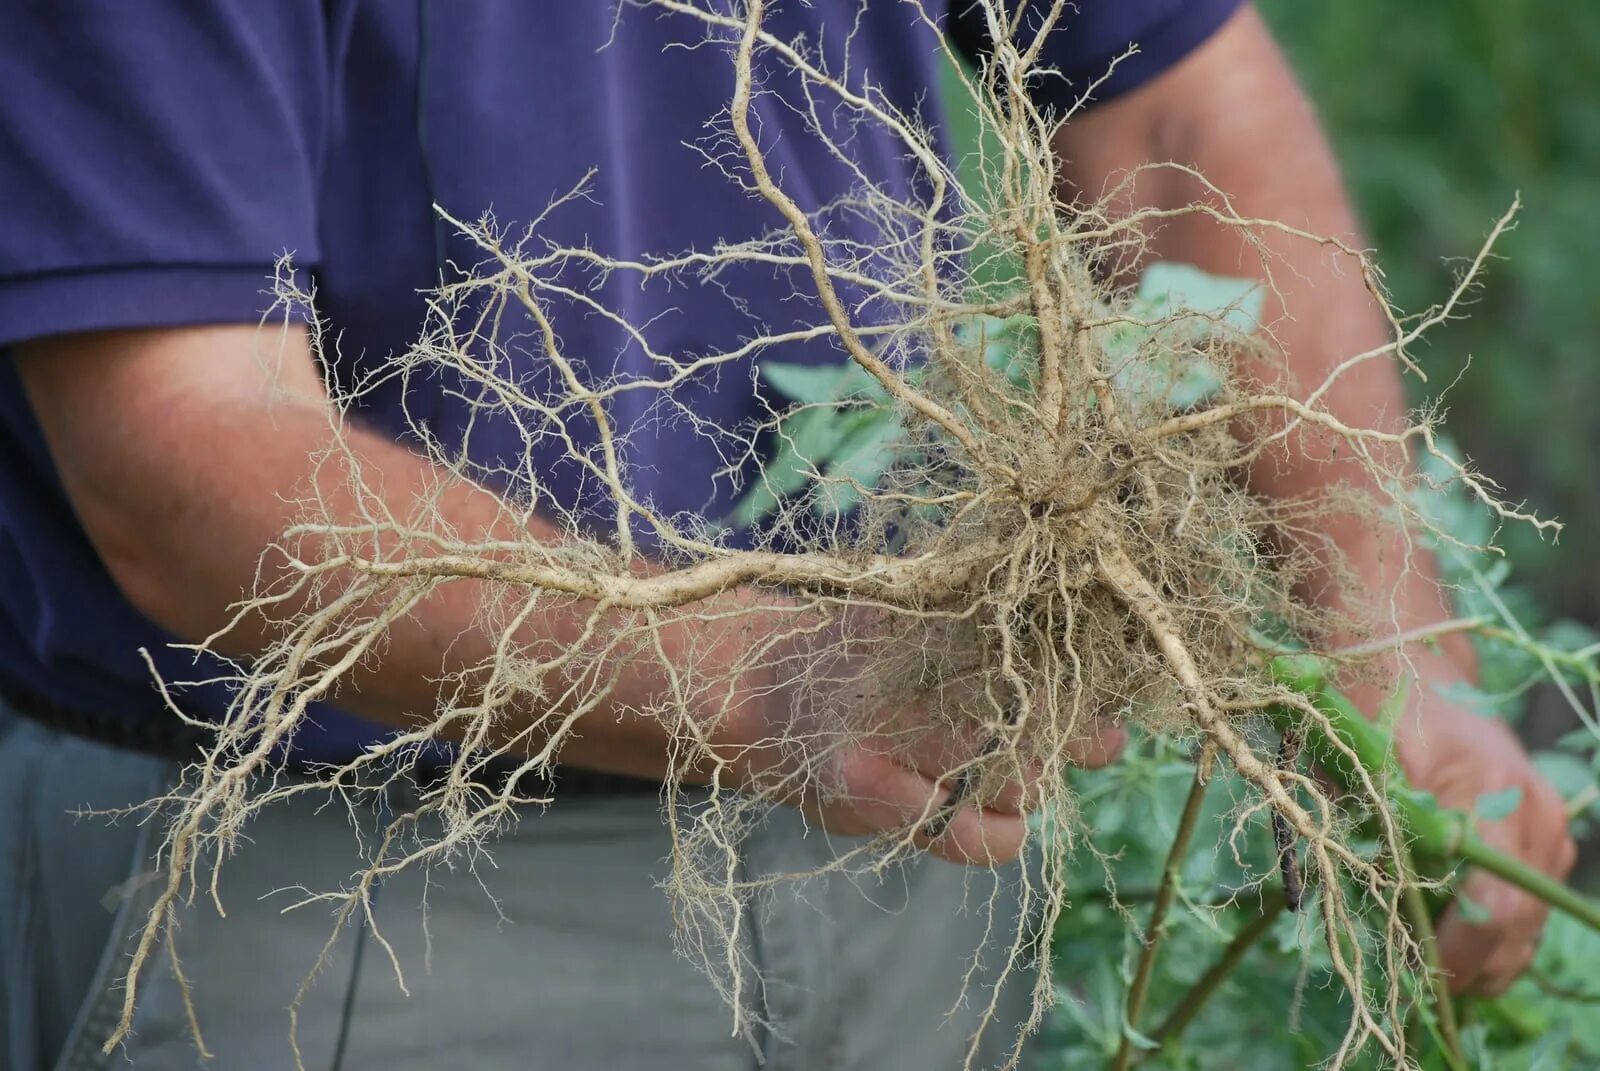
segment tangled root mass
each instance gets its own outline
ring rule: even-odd
[[[290,563],[241,613],[297,604],[273,647],[242,669],[238,698],[206,754],[158,804],[167,821],[164,882],[130,973],[130,1016],[140,973],[188,900],[205,893],[253,814],[304,791],[375,795],[429,740],[451,740],[453,769],[380,839],[345,887],[316,892],[344,924],[368,925],[371,890],[386,874],[466,855],[528,809],[510,781],[485,782],[491,761],[549,770],[582,716],[607,712],[623,666],[656,663],[663,686],[631,711],[666,728],[674,773],[665,786],[675,846],[669,881],[683,940],[727,994],[731,1015],[749,1015],[740,919],[763,885],[736,866],[741,837],[772,808],[827,789],[829,762],[852,745],[916,748],[925,734],[955,732],[985,743],[949,771],[979,800],[1015,775],[1037,772],[1051,820],[1035,824],[1007,969],[1035,971],[1036,1016],[1054,998],[1048,958],[1029,953],[1066,905],[1062,863],[1074,845],[1068,747],[1111,720],[1179,736],[1235,768],[1252,789],[1239,821],[1274,813],[1303,842],[1333,968],[1353,997],[1344,1055],[1373,1043],[1402,1063],[1398,986],[1370,987],[1371,918],[1388,937],[1393,979],[1410,940],[1397,919],[1398,882],[1348,835],[1352,815],[1375,816],[1392,859],[1400,843],[1378,784],[1349,801],[1276,762],[1258,716],[1269,703],[1305,704],[1266,678],[1262,653],[1289,633],[1310,644],[1345,625],[1295,594],[1306,571],[1326,565],[1328,548],[1290,537],[1348,501],[1264,501],[1240,478],[1245,466],[1309,429],[1343,438],[1384,496],[1363,506],[1384,522],[1414,527],[1405,445],[1435,451],[1432,420],[1378,430],[1342,424],[1324,405],[1330,384],[1267,383],[1243,369],[1272,363],[1271,334],[1239,332],[1229,309],[1150,308],[1107,280],[1103,267],[1136,255],[1155,216],[1098,205],[1060,206],[1053,137],[1066,116],[1039,111],[1022,92],[1036,60],[1000,5],[984,0],[996,46],[963,101],[997,133],[981,187],[964,186],[920,121],[876,93],[866,73],[829,68],[821,51],[770,34],[763,0],[748,0],[736,14],[682,0],[650,0],[639,5],[694,26],[736,75],[728,107],[708,121],[704,152],[738,187],[770,203],[776,230],[756,240],[636,261],[540,240],[539,223],[514,242],[491,221],[453,222],[478,245],[487,267],[439,292],[424,336],[384,374],[463,383],[483,412],[518,422],[527,445],[504,516],[513,523],[535,512],[562,527],[560,541],[465,537],[429,505],[397,517],[349,458],[333,452],[368,517],[358,524],[314,500],[284,542]],[[663,516],[632,492],[618,403],[649,391],[651,422],[683,421],[720,444],[731,478],[761,486],[745,459],[768,458],[785,437],[784,408],[746,427],[709,427],[673,391],[721,371],[731,391],[756,357],[795,332],[759,334],[731,349],[689,356],[654,351],[647,331],[606,303],[604,282],[617,276],[715,288],[725,270],[776,264],[808,282],[813,339],[841,350],[868,388],[842,403],[893,427],[857,471],[802,456],[811,487],[832,487],[850,508],[816,510],[814,494],[784,497],[752,535],[701,517]],[[502,638],[493,659],[447,678],[439,707],[407,732],[310,782],[278,776],[284,745],[354,668],[381,654],[384,632],[438,588],[466,580],[492,586],[481,627]],[[822,138],[837,137],[837,114],[889,131],[921,169],[914,199],[863,182],[846,202],[804,212],[766,162],[751,111],[775,69],[804,89],[796,108]],[[612,319],[649,353],[652,375],[617,377],[564,350],[554,309]],[[927,813],[841,852],[829,868],[864,871],[926,849]],[[1193,207],[1259,246],[1263,232],[1323,245],[1382,292],[1361,254],[1332,240],[1238,217],[1217,190]],[[790,712],[739,753],[714,745],[720,724],[777,695]],[[532,458],[555,448],[601,495],[579,506],[549,493]],[[1400,358],[1421,329],[1449,315],[1471,275],[1450,302],[1422,321],[1395,321],[1393,343],[1341,365]],[[585,624],[576,644],[530,641],[527,622],[572,612]],[[829,219],[844,212],[871,221],[880,238],[871,250],[830,237]],[[1186,366],[1208,369],[1215,387],[1178,405],[1163,385]],[[495,482],[423,432],[444,480]],[[758,751],[782,755],[782,775],[732,788],[733,772]],[[985,325],[1023,324],[1004,366],[990,359]],[[509,369],[531,348],[548,377],[539,395]],[[752,619],[762,627],[733,658],[715,656]],[[667,652],[667,631],[702,637],[702,647]],[[1457,476],[1498,510],[1486,482],[1457,465]],[[439,835],[419,839],[422,814],[438,819]],[[884,711],[925,710],[909,723]]]

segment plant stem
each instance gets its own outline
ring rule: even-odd
[[[1566,802],[1566,813],[1569,821],[1573,820],[1584,814],[1600,797],[1600,784],[1591,784]]]
[[[1274,921],[1288,906],[1287,896],[1279,896],[1264,905],[1262,911],[1240,928],[1216,962],[1195,982],[1152,1035],[1153,1040],[1164,1043],[1176,1040],[1199,1013],[1209,999],[1242,961],[1246,955],[1270,929]]]
[[[1462,861],[1494,874],[1600,933],[1600,905],[1546,874],[1488,845],[1475,835],[1467,834],[1459,844],[1458,855]]]
[[[1589,992],[1562,985],[1554,981],[1547,975],[1535,967],[1529,969],[1527,976],[1541,992],[1557,999],[1577,1003],[1600,1005],[1600,993]]]
[[[1433,1007],[1446,1058],[1453,1071],[1465,1071],[1466,1065],[1453,999],[1439,957],[1435,932],[1421,891],[1417,884],[1409,850],[1402,845],[1396,868],[1403,886],[1402,905],[1410,928],[1422,954],[1422,966],[1433,994]]]
[[[1164,935],[1166,918],[1174,898],[1190,842],[1201,811],[1216,745],[1208,741],[1196,764],[1195,774],[1171,845],[1143,939],[1143,946],[1126,1002],[1121,1038],[1113,1064],[1113,1071],[1127,1071],[1133,1054],[1133,1037],[1147,992],[1160,943]]]
[[[1490,619],[1482,617],[1470,617],[1454,619],[1406,631],[1380,640],[1344,647],[1330,652],[1331,656],[1338,659],[1356,659],[1403,648],[1415,642],[1435,640],[1443,636],[1464,631],[1481,631]]]
[[[1326,684],[1320,662],[1312,656],[1298,655],[1274,658],[1271,665],[1274,678],[1308,698],[1326,719],[1326,725],[1305,718],[1302,712],[1286,705],[1270,708],[1268,713],[1280,731],[1305,730],[1309,756],[1340,786],[1351,791],[1360,781],[1355,763],[1380,787],[1410,836],[1412,849],[1422,856],[1448,864],[1465,863],[1489,871],[1600,933],[1600,905],[1533,867],[1486,844],[1472,831],[1470,815],[1441,807],[1431,796],[1412,787],[1395,761],[1390,735],[1367,719],[1345,696]],[[1356,759],[1328,738],[1329,729]]]

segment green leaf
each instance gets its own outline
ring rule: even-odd
[[[842,514],[855,506],[861,497],[855,483],[869,488],[877,485],[893,464],[896,456],[895,448],[905,437],[906,429],[894,411],[886,409],[869,409],[852,415],[862,418],[838,445],[834,456],[824,470],[826,481],[820,490],[816,504],[819,513]]]
[[[1004,374],[1012,385],[1021,388],[1027,386],[1034,372],[1037,332],[1037,324],[1033,316],[1019,315],[1003,319],[985,315],[977,318],[962,332],[963,336],[970,335],[973,340],[982,339],[984,344],[983,358],[987,367]]]
[[[1594,734],[1588,728],[1581,728],[1565,733],[1556,740],[1556,747],[1562,750],[1584,754],[1588,754],[1594,746],[1595,742]]]
[[[1211,364],[1198,356],[1189,356],[1181,359],[1168,351],[1149,360],[1128,360],[1121,363],[1113,377],[1115,387],[1139,406],[1157,406],[1166,411],[1179,412],[1197,407],[1224,387],[1224,381]]]
[[[1553,622],[1541,631],[1539,638],[1541,642],[1557,650],[1569,653],[1573,653],[1595,647],[1600,644],[1600,632],[1583,623],[1569,619],[1563,619]]]
[[[1566,799],[1570,799],[1595,786],[1597,782],[1597,775],[1591,763],[1571,754],[1554,751],[1542,751],[1533,755],[1533,762],[1539,773]]]
[[[1478,796],[1473,806],[1473,813],[1482,820],[1492,822],[1503,820],[1515,812],[1521,805],[1524,793],[1520,786],[1512,786],[1505,789],[1487,793]]]
[[[1135,1029],[1124,1021],[1123,1030],[1125,1034],[1136,1048],[1148,1051],[1158,1050],[1161,1046],[1155,1040]]]
[[[1389,737],[1393,737],[1396,725],[1409,704],[1414,679],[1407,674],[1401,678],[1395,691],[1382,701],[1376,713],[1375,722]]]
[[[1257,328],[1264,302],[1265,291],[1259,281],[1214,275],[1189,265],[1169,262],[1155,262],[1148,266],[1141,277],[1137,293],[1138,299],[1149,302],[1158,309],[1157,317],[1186,310],[1203,314],[1224,314],[1222,320],[1238,332],[1249,334]]]
[[[852,360],[841,364],[811,365],[773,362],[761,364],[760,371],[762,378],[786,399],[803,404],[817,404],[847,399],[858,395],[881,398],[885,396],[882,385]]]
[[[1493,917],[1487,908],[1464,895],[1457,895],[1454,905],[1461,919],[1470,924],[1483,924],[1489,922]]]
[[[1155,406],[1178,413],[1198,406],[1225,388],[1224,378],[1213,365],[1198,353],[1196,344],[1216,330],[1218,320],[1224,328],[1247,334],[1255,328],[1262,305],[1262,288],[1254,281],[1213,276],[1185,264],[1156,263],[1146,269],[1128,312],[1136,318],[1157,322],[1150,325],[1116,324],[1099,333],[1098,341],[1114,373],[1115,386],[1138,406]],[[1181,314],[1187,312],[1211,318],[1183,320]]]
[[[1166,392],[1165,401],[1167,408],[1176,411],[1182,411],[1194,408],[1213,396],[1225,386],[1221,376],[1209,362],[1197,358],[1186,362]]]
[[[1431,686],[1435,693],[1449,702],[1469,709],[1481,715],[1492,715],[1502,703],[1498,698],[1466,682],[1452,682],[1447,684]]]
[[[737,528],[748,528],[775,512],[782,500],[802,488],[815,471],[817,453],[822,449],[831,433],[831,425],[837,417],[837,410],[825,407],[809,407],[787,414],[780,420],[775,454],[763,467],[758,478],[730,513],[724,523]]]
[[[776,510],[787,491],[783,489],[796,480],[803,484],[807,468],[787,441],[781,446],[771,462],[765,467],[760,478],[751,487],[726,518],[724,523],[735,528],[749,528]]]
[[[1561,1022],[1551,1031],[1545,1034],[1535,1047],[1526,1071],[1567,1071],[1569,1050],[1572,1039],[1572,1028],[1569,1022]]]

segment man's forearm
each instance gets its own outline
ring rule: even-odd
[[[405,525],[425,502],[463,542],[492,538],[554,541],[560,534],[546,521],[518,516],[491,494],[440,470],[400,444],[357,427],[336,428],[303,334],[290,331],[275,354],[257,352],[281,342],[272,332],[232,326],[81,336],[24,346],[17,363],[75,508],[113,577],[135,605],[174,634],[197,641],[231,622],[235,603],[253,589],[271,592],[294,576],[282,549],[264,554],[305,511],[298,503],[314,497],[316,516],[336,524],[370,527],[365,540],[387,541],[386,552],[402,551],[406,535],[385,528],[388,515]],[[443,583],[387,630],[381,652],[340,683],[339,705],[397,726],[431,720],[440,702],[440,680],[493,663],[501,634],[486,621],[509,618],[490,603],[509,594],[488,581],[460,580]],[[644,659],[621,676],[614,694],[569,745],[567,759],[619,772],[656,776],[667,769],[666,733],[654,719],[631,716],[661,685]],[[304,620],[323,599],[354,578],[347,573],[331,584],[303,586],[290,601],[241,617],[215,644],[220,651],[249,659],[280,637],[276,621]],[[512,642],[549,652],[577,644],[592,605],[580,604],[530,616]],[[553,711],[536,708],[531,690],[511,730]],[[313,535],[292,551],[308,562],[326,552]],[[670,632],[663,637],[669,647],[689,638]]]
[[[1069,125],[1061,146],[1078,196],[1097,196],[1106,176],[1115,179],[1148,161],[1170,161],[1192,167],[1227,195],[1233,211],[1243,217],[1273,220],[1359,248],[1358,227],[1333,159],[1312,111],[1256,15],[1247,9],[1150,93],[1110,104]],[[1344,359],[1390,342],[1388,325],[1354,258],[1326,245],[1264,227],[1245,232],[1199,213],[1164,222],[1150,242],[1151,256],[1193,264],[1214,273],[1272,280],[1263,316],[1287,364],[1256,363],[1241,370],[1264,385],[1286,387],[1300,396],[1323,383]],[[1341,590],[1330,571],[1307,578],[1307,597],[1345,607],[1380,635],[1422,626],[1447,615],[1427,554],[1414,549],[1392,523],[1376,523],[1370,511],[1355,508],[1318,518],[1319,533],[1340,550],[1354,582]],[[1259,459],[1249,473],[1252,485],[1271,498],[1290,501],[1341,485],[1377,492],[1371,469],[1331,433],[1305,428]],[[1395,361],[1376,358],[1344,371],[1323,398],[1328,409],[1348,424],[1392,431],[1403,427],[1407,405]],[[1119,210],[1221,202],[1199,179],[1174,168],[1155,168],[1140,177]],[[1348,605],[1349,589],[1383,596],[1383,605]],[[1446,641],[1462,664],[1470,662],[1470,646],[1457,637]],[[1390,447],[1384,464],[1397,468],[1406,464],[1402,448]]]

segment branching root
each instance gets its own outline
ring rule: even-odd
[[[797,875],[749,875],[740,844],[772,808],[828,798],[840,757],[862,746],[910,756],[955,739],[946,784],[965,777],[975,805],[1017,776],[1035,776],[1044,796],[1021,878],[995,881],[993,940],[1007,972],[1032,971],[1036,1023],[1054,996],[1048,958],[1031,951],[1065,908],[1064,861],[1077,840],[1067,763],[1070,746],[1112,721],[1211,745],[1254,791],[1241,822],[1277,814],[1305,850],[1307,896],[1353,1013],[1335,1066],[1369,1045],[1406,1064],[1398,976],[1409,938],[1394,868],[1405,841],[1376,782],[1347,800],[1278,763],[1258,711],[1274,701],[1319,713],[1266,678],[1262,653],[1284,636],[1348,635],[1352,623],[1296,594],[1330,551],[1314,539],[1320,519],[1358,507],[1378,522],[1420,532],[1407,449],[1433,452],[1508,519],[1490,484],[1440,451],[1431,415],[1379,428],[1352,427],[1326,408],[1334,381],[1367,360],[1406,358],[1420,323],[1392,314],[1393,342],[1340,364],[1326,383],[1263,382],[1243,370],[1278,363],[1269,326],[1245,336],[1227,310],[1147,309],[1100,270],[1135,257],[1164,213],[1114,211],[1117,199],[1062,209],[1052,137],[1067,117],[1038,110],[1023,90],[1041,78],[1029,28],[985,0],[995,47],[962,101],[997,134],[977,188],[944,163],[928,128],[822,45],[775,36],[763,0],[745,0],[738,15],[683,0],[650,0],[620,15],[676,18],[732,65],[734,93],[698,148],[742,192],[772,205],[772,233],[670,256],[618,257],[541,238],[542,219],[516,239],[488,219],[453,222],[482,258],[477,270],[437,292],[422,339],[342,394],[346,409],[397,382],[441,384],[465,401],[472,418],[450,433],[419,420],[411,430],[442,475],[438,495],[397,505],[344,443],[319,462],[339,488],[307,501],[241,612],[276,622],[278,640],[241,670],[236,701],[204,755],[155,806],[167,822],[162,881],[132,963],[119,1041],[129,1028],[141,974],[197,896],[222,906],[217,875],[256,814],[305,793],[369,809],[430,755],[443,764],[373,839],[345,887],[308,893],[343,925],[371,925],[370,891],[390,874],[471,857],[512,821],[538,821],[524,775],[552,772],[588,719],[638,718],[660,727],[671,766],[663,791],[674,847],[667,879],[684,947],[700,959],[743,1029],[753,1014],[746,920],[752,899]],[[837,406],[889,426],[870,473],[801,454],[810,492],[782,494],[753,531],[657,508],[636,477],[664,429],[712,442],[727,464],[718,479],[742,495],[766,488],[796,408],[767,392],[754,363],[803,351],[855,363],[865,386]],[[390,632],[457,584],[482,590],[481,654],[441,668],[439,706],[340,767],[291,776],[282,756],[318,709],[383,657]],[[629,321],[622,294],[665,283],[737,297],[741,277],[776,271],[793,280],[806,324],[758,328],[736,343],[692,353],[659,349],[651,324]],[[909,193],[860,181],[839,200],[807,205],[767,160],[759,109],[781,103],[845,161],[853,129],[870,124],[898,139],[918,175]],[[1370,486],[1301,502],[1265,502],[1246,486],[1244,468],[1311,435],[1331,436],[1363,464]],[[924,850],[937,802],[874,837],[845,841],[825,869],[844,874],[883,869]],[[1218,194],[1188,208],[1234,228],[1245,243],[1316,241],[1383,293],[1359,250],[1235,212]],[[495,525],[464,533],[439,508],[453,485],[492,489],[505,504]],[[603,321],[631,358],[625,366],[566,349],[561,319]],[[708,384],[765,399],[748,422],[716,427],[688,399]],[[473,434],[511,427],[522,456],[468,463]],[[1174,405],[1173,377],[1209,368],[1216,388]],[[1018,324],[1006,361],[994,361],[991,328]],[[1350,837],[1357,818],[1382,830],[1376,855]],[[1448,316],[1476,278],[1469,273],[1427,324]],[[330,367],[339,359],[320,330],[314,341]],[[526,536],[535,517],[560,537]]]

